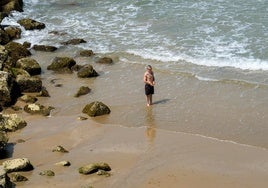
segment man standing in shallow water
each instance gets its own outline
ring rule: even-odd
[[[147,102],[147,106],[153,105],[152,104],[152,96],[154,93],[154,88],[155,82],[154,73],[153,73],[151,65],[147,65],[146,68],[146,72],[144,74],[145,91],[145,93]]]

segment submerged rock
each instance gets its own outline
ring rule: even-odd
[[[16,158],[18,159],[14,159],[8,160],[3,162],[3,167],[5,171],[9,173],[10,172],[24,171],[28,171],[33,170],[33,167],[29,160],[30,159],[24,158]]]
[[[101,58],[97,59],[96,63],[107,64],[112,64],[113,62],[112,58],[106,57]]]
[[[87,175],[85,174],[92,174],[98,172],[100,170],[106,171],[110,171],[111,170],[110,166],[106,163],[94,163],[87,165],[83,166],[78,169],[79,173]]]
[[[70,45],[68,44],[75,45],[82,43],[86,43],[87,42],[83,39],[72,39],[65,42],[60,43],[64,45]]]
[[[108,106],[101,102],[97,101],[91,103],[86,105],[82,111],[84,113],[92,117],[108,114],[111,112]]]

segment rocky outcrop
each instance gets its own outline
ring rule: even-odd
[[[16,23],[18,23],[22,26],[27,30],[40,30],[45,28],[46,27],[45,24],[29,18],[25,18],[25,19],[18,20],[18,22]]]
[[[37,61],[36,60],[29,57],[25,57],[27,58],[23,58],[19,59],[16,63],[16,67],[19,68],[21,68],[27,71],[31,76],[33,75],[37,75],[41,74],[41,67]]]
[[[8,160],[3,162],[3,167],[5,171],[9,173],[10,172],[27,171],[33,170],[33,166],[30,162],[29,159],[25,158],[16,158],[18,159],[14,159]]]
[[[9,177],[8,177],[7,173],[4,169],[3,166],[0,166],[0,188],[11,188],[13,187]]]
[[[52,62],[47,68],[49,70],[51,70],[61,72],[71,71],[72,68],[75,64],[76,66],[76,62],[73,58],[67,57],[55,57]]]
[[[1,0],[0,3],[0,12],[10,13],[10,12],[14,10],[22,12],[23,10],[23,1],[21,0]]]
[[[108,114],[111,112],[108,106],[107,107],[104,103],[97,101],[93,102],[89,104],[88,104],[83,108],[82,112],[92,117],[99,116],[103,115]]]
[[[16,130],[24,128],[26,125],[27,127],[27,125],[26,121],[25,121],[16,114],[0,114],[0,131],[16,131]]]
[[[52,52],[58,49],[56,48],[58,47],[46,45],[34,45],[33,48],[34,50],[39,51]]]
[[[93,66],[88,64],[88,65],[81,66],[83,67],[79,69],[77,73],[77,75],[79,78],[83,78],[96,77],[100,75],[94,70],[96,69],[93,69]]]
[[[6,145],[8,141],[8,137],[6,133],[7,132],[0,131],[0,150],[1,152],[2,148],[3,150]]]
[[[89,93],[90,93],[91,89],[89,87],[85,86],[81,86],[78,91],[75,95],[74,97],[79,97],[83,95],[85,95]]]
[[[106,163],[94,163],[87,165],[83,166],[78,169],[79,173],[87,175],[88,174],[92,174],[98,172],[100,170],[109,171],[111,170],[110,166]]]

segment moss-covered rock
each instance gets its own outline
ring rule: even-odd
[[[27,127],[27,125],[26,121],[21,118],[16,114],[0,114],[0,130],[3,131],[16,131],[16,130],[24,128],[26,125]]]
[[[10,172],[27,171],[33,170],[33,166],[30,162],[29,159],[25,158],[16,158],[18,159],[13,159],[5,161],[3,163],[4,170],[9,173]]]
[[[79,168],[78,170],[80,174],[86,174],[84,175],[91,174],[98,172],[100,170],[109,171],[111,170],[110,166],[106,163],[91,163],[93,164],[86,165]]]
[[[5,148],[5,147],[7,143],[9,138],[8,137],[6,133],[7,132],[1,131],[0,132],[0,151]]]
[[[44,176],[55,176],[55,173],[51,170],[45,170],[41,172],[40,171],[39,175]]]
[[[82,112],[92,117],[99,116],[103,115],[108,114],[111,112],[108,106],[101,102],[97,101],[93,102],[89,104],[88,104],[83,108]]]
[[[44,29],[46,27],[45,24],[29,18],[25,18],[25,19],[18,20],[18,23],[22,26],[27,30],[34,30],[39,29],[37,30]]]
[[[80,51],[80,55],[83,56],[89,57],[94,55],[94,52],[91,50],[82,50],[84,51]]]
[[[89,93],[90,93],[91,89],[89,87],[85,86],[81,86],[78,91],[75,95],[75,97],[79,97],[83,95],[85,95]]]
[[[17,68],[21,68],[25,70],[31,75],[37,75],[41,74],[41,67],[38,62],[35,59],[28,57],[24,58],[19,59],[16,63],[16,66]]]
[[[24,111],[30,114],[34,115],[38,115],[49,116],[52,109],[54,109],[54,108],[50,106],[48,107],[45,106],[40,104],[35,104],[36,103],[32,104],[28,104],[24,106]]]
[[[99,75],[95,70],[92,65],[87,64],[87,65],[84,66],[78,70],[77,75],[79,78],[83,78],[96,77]]]
[[[49,70],[58,71],[62,71],[67,70],[65,69],[71,70],[71,69],[76,63],[76,62],[73,58],[67,57],[55,57],[52,62],[47,68]]]
[[[113,62],[112,58],[106,57],[102,57],[104,58],[100,58],[96,60],[96,63],[105,64],[112,64]]]
[[[42,88],[42,82],[41,78],[37,77],[27,76],[23,75],[19,75],[16,77],[16,81],[18,85],[20,91],[23,92],[40,92]]]
[[[14,10],[21,12],[23,11],[23,1],[21,0],[1,0],[0,2],[0,6],[1,12],[9,13]]]
[[[0,44],[3,45],[8,44],[6,43],[10,42],[10,40],[9,36],[6,32],[6,31],[0,28]]]
[[[21,29],[19,27],[9,26],[5,28],[5,30],[8,35],[10,40],[17,39],[19,39],[21,36]]]
[[[58,49],[56,48],[58,47],[46,45],[34,45],[33,48],[34,50],[38,51],[53,52]]]

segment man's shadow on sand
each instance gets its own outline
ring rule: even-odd
[[[171,100],[169,99],[164,99],[160,100],[153,102],[153,105],[158,104],[164,104],[168,102],[169,101]]]

